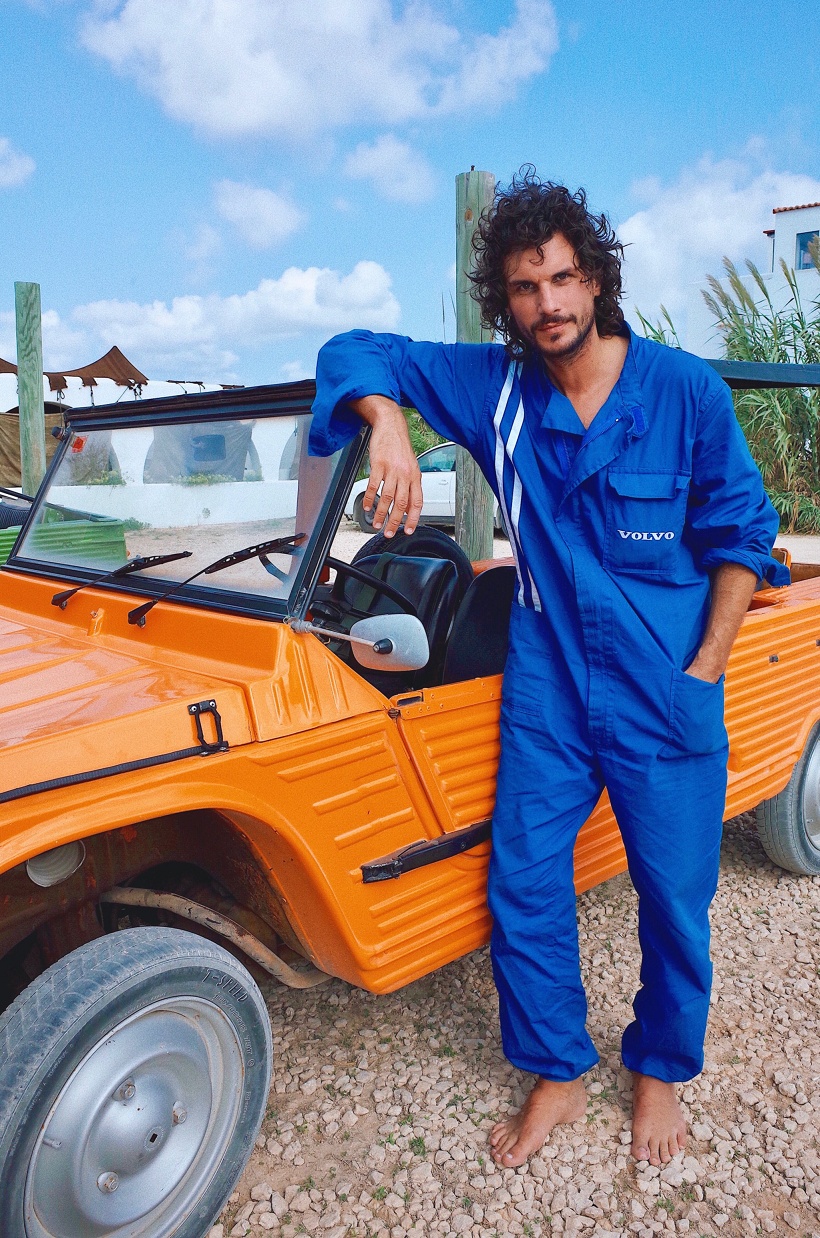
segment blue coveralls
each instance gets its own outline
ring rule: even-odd
[[[317,455],[336,451],[362,426],[346,401],[377,393],[417,408],[435,430],[461,444],[476,458],[503,508],[519,573],[501,710],[501,748],[488,893],[494,924],[491,946],[505,1054],[517,1067],[554,1080],[573,1080],[599,1060],[585,1026],[587,1007],[579,969],[573,862],[575,837],[606,786],[620,828],[639,905],[641,984],[621,1046],[626,1067],[668,1081],[685,1081],[701,1071],[711,982],[708,909],[716,889],[726,783],[727,739],[723,718],[723,689],[684,673],[702,641],[710,603],[709,569],[738,562],[775,584],[788,583],[788,573],[769,553],[779,524],[734,415],[729,389],[703,360],[629,333],[628,351],[618,383],[586,432],[570,402],[552,386],[540,358],[513,363],[500,345],[442,345],[359,331],[335,338],[320,353],[310,447]]]

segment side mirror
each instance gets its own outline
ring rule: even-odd
[[[366,618],[354,624],[350,631],[353,654],[359,664],[370,669],[389,671],[407,671],[420,669],[426,665],[429,659],[429,646],[424,626],[417,617],[407,614],[386,614]]]

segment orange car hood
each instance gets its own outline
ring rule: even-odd
[[[198,743],[195,722],[187,707],[201,701],[215,701],[222,720],[225,738],[231,746],[249,742],[251,734],[244,692],[237,684],[112,649],[104,644],[43,631],[0,617],[0,792],[189,748]],[[205,717],[202,724],[207,742],[216,738],[212,718]]]

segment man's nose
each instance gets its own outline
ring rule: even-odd
[[[555,313],[558,307],[557,302],[556,292],[551,283],[538,284],[537,302],[538,312],[544,315],[549,315]]]

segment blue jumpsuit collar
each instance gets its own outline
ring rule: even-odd
[[[539,364],[546,404],[541,423],[541,429],[563,432],[557,436],[560,451],[562,434],[570,433],[583,438],[571,462],[565,449],[561,456],[566,458],[565,483],[559,507],[582,482],[605,467],[626,449],[631,441],[642,436],[647,430],[647,420],[634,352],[634,337],[629,327],[625,325],[628,347],[620,375],[609,397],[586,431],[568,399],[559,393],[550,379],[544,366]]]
[[[625,322],[623,334],[627,337],[628,348],[620,375],[610,396],[586,432],[571,402],[561,394],[552,382],[544,363],[538,358],[535,365],[544,403],[544,411],[540,424],[542,429],[559,431],[582,436],[584,445],[597,437],[596,425],[603,416],[604,421],[613,421],[617,415],[613,416],[611,407],[613,400],[621,404],[622,416],[627,414],[631,425],[630,437],[641,437],[647,428],[647,420],[635,357],[635,338],[629,326]]]

